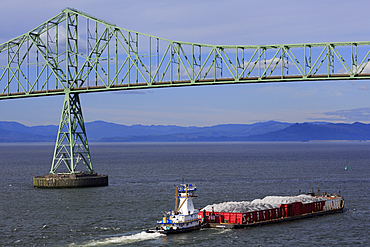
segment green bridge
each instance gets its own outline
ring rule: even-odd
[[[370,42],[347,42],[269,45],[212,45],[174,41],[128,30],[71,8],[66,8],[59,14],[26,33],[0,45],[0,100],[64,94],[65,97],[50,174],[54,174],[61,164],[65,164],[70,174],[74,174],[79,163],[84,163],[89,172],[93,172],[79,96],[80,93],[165,87],[249,83],[334,80],[351,80],[370,79]]]

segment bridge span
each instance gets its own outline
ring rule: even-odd
[[[0,100],[55,95],[65,95],[62,113],[50,173],[54,174],[61,164],[65,164],[70,174],[74,174],[79,163],[84,163],[89,172],[93,172],[79,96],[80,93],[186,86],[246,83],[260,83],[338,80],[355,80],[370,79],[370,41],[297,44],[259,45],[212,45],[174,41],[121,28],[116,25],[71,8],[66,8],[62,12],[26,33],[0,45]]]

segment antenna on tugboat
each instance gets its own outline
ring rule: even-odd
[[[185,199],[184,200],[179,207],[178,210],[182,209],[181,208],[187,200],[189,196],[188,193],[188,186],[189,185],[185,184]],[[175,211],[175,214],[177,214],[177,211]]]
[[[176,185],[174,185],[175,187],[176,192],[175,203],[175,211],[174,209],[175,212],[175,216],[177,214],[177,210],[178,196],[178,189]]]
[[[317,182],[317,194],[319,197],[320,193],[319,186],[319,182]]]

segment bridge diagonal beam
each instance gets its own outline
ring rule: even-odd
[[[115,86],[114,81],[118,81],[117,80],[119,75],[126,64],[129,58],[127,56],[120,66],[118,70],[117,68],[117,72],[114,76],[111,81],[110,87],[114,86],[114,84]],[[117,83],[119,82],[116,82],[116,85],[122,84],[122,83],[125,78],[125,75],[119,84]],[[126,72],[126,76],[128,73],[129,72]]]
[[[284,49],[290,58],[293,62],[295,66],[298,70],[301,76],[306,76],[306,73],[305,75],[304,70],[298,60],[295,56],[293,52],[292,52],[290,48],[288,48],[284,47]]]
[[[17,85],[21,87],[23,90],[24,92],[25,90],[25,89],[19,79],[19,75],[18,77],[17,72],[21,71],[20,70],[18,66],[14,72],[11,68],[9,68],[8,72],[9,70],[12,75],[9,80],[11,80],[9,81],[13,80],[13,78],[17,81]],[[19,90],[18,91],[19,93]]]
[[[123,34],[121,30],[118,31],[118,32],[121,36],[125,42],[128,46],[128,51],[125,47],[121,41],[118,37],[118,35],[115,35],[121,47],[124,51],[133,65],[141,75],[147,84],[148,82],[148,81],[146,77],[144,76],[142,72],[138,66],[136,62],[140,62],[141,66],[145,69],[148,74],[150,74],[149,73],[143,62],[141,61],[139,56],[138,55],[134,50],[130,43]],[[130,51],[134,51],[134,59],[132,56]]]
[[[278,49],[275,54],[273,58],[272,58],[270,63],[268,67],[270,67],[273,62],[275,63],[273,67],[270,71],[269,75],[267,75],[267,77],[271,76],[281,61],[281,63],[283,63],[282,58],[283,60],[282,53],[282,48],[278,48]],[[277,58],[276,58],[279,53],[282,54]]]
[[[210,52],[209,51],[208,55],[204,61],[195,79],[196,81],[200,79],[199,78],[201,77],[201,74],[207,63],[212,54],[214,54],[215,50],[214,52],[214,48],[212,48]],[[206,76],[212,65],[210,65],[207,72],[206,71],[204,78],[203,76],[203,80]],[[212,63],[213,65],[213,62]]]
[[[209,59],[210,59],[213,53],[213,59],[211,60],[211,64],[208,65],[208,68],[205,73],[202,79],[204,80],[208,75],[209,71],[213,68],[215,69],[216,57],[216,51],[214,47],[209,53],[203,64],[199,73],[201,76],[201,72],[203,72],[203,67],[204,69]]]
[[[320,65],[318,66],[313,74],[311,74],[314,69],[316,66],[316,65],[320,60],[322,56],[327,48],[327,46],[324,46],[320,54],[315,61],[311,68],[308,72],[307,75],[315,75],[318,70],[325,59],[326,58],[326,54],[325,56],[321,61]]]
[[[236,79],[236,69],[230,59],[225,51],[222,47],[218,47],[220,48],[216,48],[216,50],[219,55],[226,66],[228,70],[234,79],[235,77]],[[225,55],[226,59],[224,57]],[[235,75],[234,73],[235,71]]]
[[[364,70],[368,64],[370,60],[369,53],[370,55],[370,48],[369,50],[364,57],[360,64],[359,64],[355,74],[361,74]]]
[[[271,65],[274,61],[279,52],[280,52],[281,48],[280,48],[278,49],[277,49],[274,55],[270,61],[268,65],[265,69],[261,76],[261,77],[265,77],[267,72]],[[275,63],[275,65],[271,70],[270,74],[272,74],[273,70],[277,67],[277,63]]]
[[[154,73],[153,78],[153,79],[159,76],[160,71],[160,67],[161,68],[166,56],[167,56],[168,53],[170,48],[170,46],[169,44],[166,48],[166,49],[162,57],[162,58],[158,64],[158,65]],[[156,82],[161,82],[163,78],[162,76],[162,78],[157,80]],[[153,85],[155,83],[154,81]]]
[[[37,50],[41,55],[45,62],[45,65],[49,66],[53,73],[56,77],[60,85],[65,89],[66,87],[63,82],[66,82],[66,76],[64,72],[61,68],[56,60],[56,58],[49,53],[47,49],[47,47],[43,41],[41,40],[39,35],[37,35],[29,34],[29,39],[36,48]]]
[[[188,76],[189,80],[193,81],[194,76],[195,74],[194,69],[191,65],[190,61],[184,50],[182,45],[179,42],[178,44],[179,48],[178,55],[186,72]],[[186,65],[183,60],[181,56],[181,54],[184,56],[184,58],[187,63],[188,68],[187,69]],[[189,74],[188,67],[191,71],[191,75]],[[182,52],[180,54],[180,49],[181,51]]]
[[[109,76],[105,72],[103,68],[100,64],[99,61],[103,53],[109,42],[113,36],[113,34],[109,33],[108,38],[103,42],[103,39],[108,36],[107,35],[109,28],[106,28],[97,41],[93,48],[85,59],[85,60],[79,71],[73,79],[73,80],[77,80],[79,77],[82,82],[88,81],[87,80],[87,79],[91,71],[94,70],[95,72],[99,77],[103,84],[107,87],[109,85],[109,81],[108,84],[105,83],[103,78],[100,75],[96,67],[97,66],[99,66],[104,72],[103,72],[105,76]],[[83,72],[86,68],[87,70],[85,74],[83,74]],[[92,58],[93,54],[95,54],[95,58]],[[101,45],[102,42],[103,44]]]
[[[17,71],[19,71],[19,53],[18,53],[21,46],[18,42],[17,44],[12,43],[13,45],[8,44],[7,57],[7,64],[8,65],[4,66],[4,70],[2,74],[0,76],[0,82],[7,73],[7,84],[3,91],[4,94],[6,90],[9,89],[9,84],[13,81],[14,77],[16,81],[18,86],[21,84],[18,76],[16,76]],[[16,72],[13,72],[11,64],[14,63],[16,58],[18,58],[17,64],[15,67]],[[17,49],[14,51],[13,49],[16,45]],[[19,42],[22,43],[22,41]]]
[[[246,65],[244,65],[244,68],[240,74],[243,75],[244,75],[245,72],[250,65],[253,59],[257,53],[258,51],[258,49],[255,49],[253,54],[250,58]],[[250,70],[247,75],[246,77],[248,77],[250,74],[252,70]],[[240,75],[238,79],[240,79],[243,77],[241,76]],[[255,62],[254,65],[256,64]]]
[[[338,59],[341,63],[343,67],[349,75],[353,77],[354,75],[352,68],[351,70],[350,68],[343,57],[339,52],[336,47],[337,46],[333,46],[332,48],[334,53]]]
[[[171,43],[169,43],[166,49],[165,55],[162,58],[161,63],[159,68],[158,66],[158,72],[161,67],[165,59],[168,55],[168,53],[170,53],[170,57],[165,67],[161,77],[158,82],[163,82],[164,77],[165,77],[169,67],[170,67],[172,60],[172,53],[170,52],[172,45],[171,47]]]
[[[135,64],[128,64],[128,69],[121,80],[120,84],[123,84],[124,80],[130,76],[130,72],[134,65]],[[127,57],[125,61],[125,63],[129,61],[129,57]],[[130,79],[127,85],[130,86]]]
[[[191,65],[180,43],[172,43],[171,45],[179,60],[179,61],[185,70],[188,77],[188,80],[190,80],[193,78],[190,75],[181,55],[180,51],[181,49],[183,56],[184,54],[184,58],[187,62],[190,69],[191,69]],[[177,72],[180,73],[180,71]]]
[[[22,65],[26,60],[27,56],[28,58],[28,53],[30,50],[32,46],[31,44],[31,47],[27,41],[27,51],[20,60],[17,65],[17,69],[16,72],[19,72],[22,76],[27,86],[27,88],[23,85],[18,76],[18,78],[17,78],[19,85],[23,90],[23,92],[28,93],[29,83],[27,80],[27,76],[22,69]],[[24,44],[26,40],[25,39],[23,43],[22,41],[22,45]],[[17,94],[18,93],[21,91],[17,90]],[[1,78],[0,76],[0,80],[1,82]],[[17,51],[18,53],[19,51],[19,50]],[[28,69],[28,64],[27,67]],[[18,48],[20,49],[20,47]]]
[[[257,58],[254,62],[252,67],[250,69],[247,75],[247,77],[249,77],[255,68],[258,63],[258,65],[259,67],[261,56],[264,54],[260,52],[261,48],[257,48],[255,52],[256,55],[258,52],[258,56]],[[258,71],[260,71],[259,68]]]

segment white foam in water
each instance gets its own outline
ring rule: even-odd
[[[251,202],[250,201],[232,202],[226,202],[217,204],[209,205],[201,210],[212,211],[212,207],[215,212],[249,212],[269,209],[278,208],[280,204],[287,204],[297,202],[308,203],[326,200],[328,199],[321,197],[319,198],[313,197],[310,195],[302,195],[304,194],[296,196],[268,196],[262,199],[256,199]]]
[[[124,236],[116,237],[111,237],[98,240],[93,240],[89,242],[82,244],[73,244],[69,246],[108,246],[114,244],[125,244],[138,242],[157,238],[161,237],[166,235],[164,235],[159,233],[147,233],[143,231],[143,232],[137,234]]]

